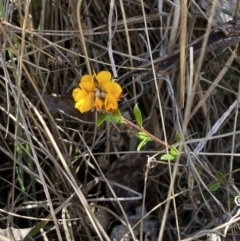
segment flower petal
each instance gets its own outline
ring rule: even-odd
[[[93,98],[93,93],[89,93],[88,95],[83,98],[82,98],[78,101],[76,102],[75,107],[76,108],[82,113],[86,112],[92,109],[93,107],[93,103],[92,96]]]
[[[91,110],[93,106],[92,107],[92,102],[89,100],[86,101],[80,105],[79,106],[75,106],[76,110],[77,109],[82,113],[86,112]]]
[[[81,89],[79,88],[75,88],[74,90],[73,88],[72,95],[72,96],[76,102],[76,97],[79,92]]]
[[[95,84],[91,82],[84,82],[86,81],[80,83],[80,85],[81,89],[85,90],[87,92],[93,92],[95,88]]]
[[[96,78],[98,82],[101,87],[106,83],[110,82],[111,78],[111,73],[108,71],[103,71],[99,72],[96,76]]]
[[[120,85],[114,82],[108,82],[110,83],[106,83],[103,87],[107,92],[107,93],[111,93],[117,100],[119,98],[122,92],[122,89]]]
[[[106,94],[105,103],[104,102],[105,108],[105,110],[108,111],[114,110],[118,108],[118,104],[115,97],[111,94]]]
[[[75,101],[78,101],[86,96],[87,96],[87,92],[86,91],[79,88],[75,88],[72,93],[72,95]]]
[[[91,75],[86,75],[82,76],[82,77],[80,81],[82,84],[82,82],[86,82],[93,83],[93,76]]]
[[[103,106],[104,102],[103,104],[103,100],[99,99],[101,98],[96,97],[95,100],[95,106],[98,110],[102,110]]]

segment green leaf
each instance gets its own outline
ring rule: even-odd
[[[226,9],[221,8],[223,9],[220,10],[225,14],[232,17],[232,12]]]
[[[175,135],[175,138],[176,142],[180,142],[182,138],[180,133],[177,132]]]
[[[172,146],[171,145],[170,150],[171,155],[176,157],[180,154],[179,153],[175,146]]]
[[[216,174],[216,176],[219,180],[221,182],[224,184],[227,184],[227,181],[225,175],[219,171],[216,171],[215,176]]]
[[[176,159],[176,156],[174,156],[171,154],[165,154],[161,156],[161,160],[167,160],[172,161]]]
[[[200,167],[196,167],[196,169],[199,175],[203,174],[202,173],[202,168]]]
[[[33,238],[40,230],[41,229],[45,226],[46,226],[46,225],[50,220],[48,221],[42,221],[32,228],[27,235],[23,240],[24,241],[28,241],[32,240],[32,236]]]
[[[228,203],[231,205],[235,205],[235,198],[233,197],[231,197],[228,199]]]
[[[34,26],[34,28],[38,29],[39,24],[41,20],[40,19],[42,8],[42,1],[36,0],[32,0],[31,2],[32,12],[34,12],[34,14],[32,14],[32,18]]]
[[[149,136],[148,138],[142,140],[139,144],[137,148],[137,151],[140,151],[143,146],[145,146],[148,141],[150,141],[149,138],[150,140]]]
[[[3,2],[3,0],[0,0],[0,18],[4,18],[5,16]]]
[[[48,222],[52,221],[52,215],[50,214],[44,219],[47,219],[42,221],[32,228],[23,240],[24,241],[28,241],[33,240],[32,237],[40,231],[40,229],[44,227]],[[63,202],[62,202],[60,206],[57,207],[54,211],[55,215],[57,215],[63,208],[64,207],[69,203],[72,198],[72,196],[70,196],[70,197]]]
[[[125,122],[122,116],[118,116],[110,115],[109,114],[107,115],[105,120],[112,123],[116,123],[117,125],[117,123],[121,124],[125,123]]]
[[[121,110],[118,109],[114,110],[115,111],[111,114],[116,117],[121,117],[122,116],[120,111]]]
[[[137,103],[134,107],[134,114],[136,121],[138,125],[138,126],[142,127],[142,117],[140,109],[139,108]]]
[[[105,113],[100,116],[99,117],[97,121],[97,125],[99,126],[105,121],[107,121],[113,123],[125,123],[124,118],[123,118],[119,109],[115,109],[113,113]]]
[[[99,116],[99,118],[97,120],[97,125],[99,126],[105,121],[107,121],[113,123],[125,123],[124,119],[121,115],[121,113],[119,109],[115,109],[113,113],[105,113]]]
[[[109,113],[105,113],[101,115],[100,115],[97,120],[97,125],[98,127],[105,121],[108,114]]]
[[[150,137],[149,136],[149,135],[144,132],[138,132],[134,135],[139,139],[141,140],[150,139],[147,141],[152,141],[154,140]]]
[[[220,183],[218,182],[214,182],[210,184],[208,188],[209,188],[210,191],[217,191],[219,189],[220,185]]]

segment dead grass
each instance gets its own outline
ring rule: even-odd
[[[33,240],[120,240],[124,234],[128,235],[124,240],[217,240],[212,237],[207,239],[207,235],[214,233],[228,240],[239,240],[238,220],[239,214],[236,202],[239,197],[239,129],[239,63],[235,48],[215,51],[213,63],[219,65],[214,73],[204,72],[207,58],[188,62],[183,61],[172,73],[161,76],[153,70],[147,73],[142,71],[124,78],[120,77],[144,64],[177,49],[184,49],[185,41],[191,43],[218,23],[227,21],[221,9],[232,8],[233,3],[227,5],[227,1],[217,5],[216,14],[210,14],[213,5],[204,6],[205,1],[142,1],[70,1],[54,2],[34,1],[4,1],[5,12],[0,24],[1,38],[1,75],[0,166],[1,186],[0,190],[1,238],[11,233],[6,227],[12,227],[17,240],[23,240],[24,232],[31,230]],[[71,94],[72,89],[77,86],[80,76],[93,71],[110,70],[124,89],[124,97],[119,108],[126,118],[133,119],[133,106],[138,102],[144,117],[144,126],[149,132],[170,145],[176,144],[184,153],[174,162],[161,162],[160,157],[167,149],[151,142],[141,153],[136,153],[137,139],[131,136],[135,132],[129,126],[108,124],[97,127],[95,123],[96,117],[94,113],[81,114],[75,110]],[[175,136],[179,132],[182,140],[177,142]],[[180,18],[181,12],[187,22]]]

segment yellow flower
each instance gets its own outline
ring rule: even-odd
[[[82,113],[86,112],[90,110],[104,111],[111,112],[118,108],[118,101],[121,97],[122,89],[120,85],[112,81],[111,80],[111,73],[107,71],[101,71],[100,73],[91,75],[84,75],[81,79],[79,85],[80,88],[75,88],[72,93],[72,95],[75,101],[75,107]]]

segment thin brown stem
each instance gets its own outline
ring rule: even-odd
[[[136,129],[145,133],[155,141],[159,143],[167,148],[171,147],[163,141],[159,139],[153,135],[143,128],[138,126],[138,125],[135,124],[123,117],[124,121],[128,124]]]

